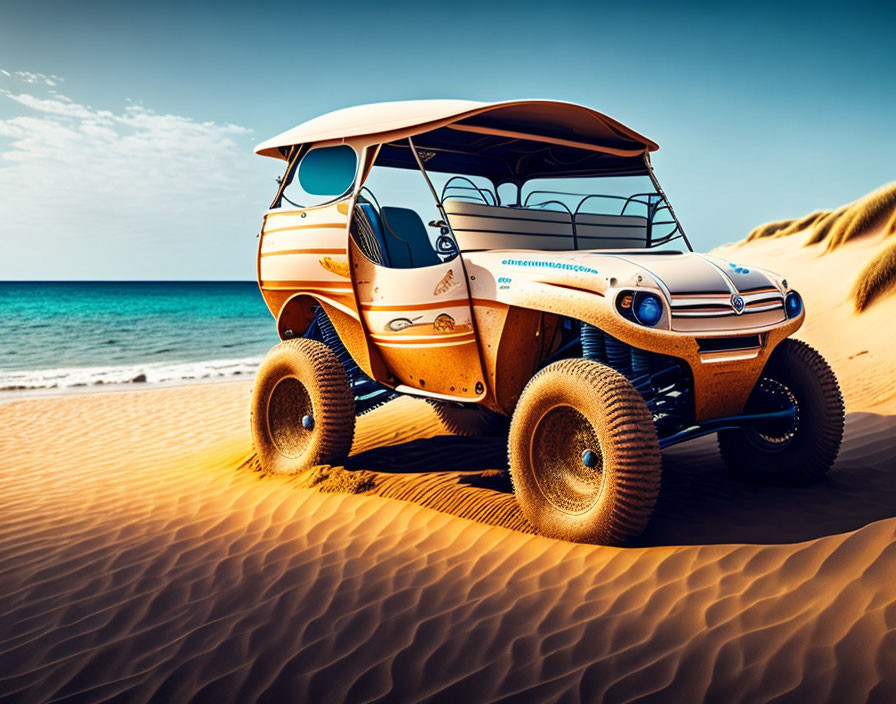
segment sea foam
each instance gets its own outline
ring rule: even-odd
[[[61,368],[30,370],[0,370],[0,391],[48,389],[69,389],[114,384],[146,383],[150,384],[169,383],[181,381],[219,379],[253,375],[263,357],[252,357],[239,359],[221,359],[191,362],[165,362],[121,365]]]

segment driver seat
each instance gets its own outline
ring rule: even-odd
[[[442,262],[431,242],[424,223],[417,212],[407,208],[383,206],[381,212],[384,228],[384,242],[388,251],[388,258],[393,268],[415,268],[436,265]]]

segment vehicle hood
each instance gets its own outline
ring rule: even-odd
[[[774,288],[780,290],[779,277],[767,271],[742,266],[711,255],[696,253],[649,253],[639,250],[553,252],[537,251],[493,251],[463,254],[470,266],[480,266],[493,277],[503,277],[509,280],[522,275],[527,279],[558,283],[602,292],[609,287],[624,287],[632,285],[651,285],[651,280],[669,296],[746,293]]]
[[[714,256],[697,253],[665,254],[620,253],[593,254],[597,257],[612,259],[632,265],[649,275],[672,295],[691,295],[747,293],[778,287],[777,277],[769,272],[736,264]],[[605,270],[611,269],[613,265],[607,260]]]

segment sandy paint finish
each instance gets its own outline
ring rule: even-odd
[[[357,317],[357,307],[350,277],[347,248],[348,210],[344,201],[319,207],[272,211],[265,215],[258,253],[258,273],[260,289],[272,314],[279,320],[287,301],[297,296],[305,295],[330,304],[348,315]],[[288,329],[300,335],[309,320],[307,306],[306,310],[294,321],[287,323],[281,320],[280,329],[281,337]]]
[[[472,401],[483,400],[486,390],[474,321],[462,264],[459,258],[433,266],[410,269],[392,269],[374,264],[353,246],[352,264],[361,317],[371,340],[394,378],[403,386],[413,390]]]
[[[635,348],[681,358],[690,366],[694,380],[695,414],[698,421],[740,413],[773,348],[802,325],[803,315],[791,320],[783,320],[783,297],[778,293],[781,309],[763,312],[689,319],[702,321],[700,334],[680,330],[668,301],[689,292],[681,290],[699,281],[704,295],[731,300],[730,281],[718,273],[713,265],[696,255],[627,255],[603,252],[502,252],[472,252],[464,255],[474,301],[491,301],[510,310],[520,309],[573,318],[593,325]],[[544,318],[516,314],[513,318],[506,310],[476,305],[492,407],[509,412],[530,374],[550,351],[545,345]],[[622,291],[649,290],[665,301],[664,311],[656,327],[650,329],[627,320],[615,311],[615,299]],[[759,335],[760,345],[751,349],[709,353],[700,351],[698,339]],[[763,296],[769,296],[774,282],[766,276]],[[655,273],[658,269],[667,274],[665,280]]]

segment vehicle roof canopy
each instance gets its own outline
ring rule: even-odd
[[[560,101],[530,100],[489,103],[459,100],[419,100],[364,105],[338,110],[310,120],[258,145],[256,154],[286,159],[292,147],[299,145],[330,145],[348,141],[383,145],[376,163],[397,168],[418,168],[407,141],[410,136],[427,170],[486,177],[495,182],[523,182],[533,178],[614,175],[635,175],[648,173],[645,153],[659,149],[656,143],[610,117],[586,107]]]

